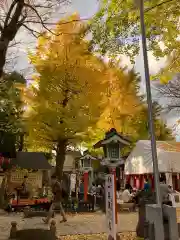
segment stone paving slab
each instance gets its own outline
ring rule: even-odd
[[[106,233],[107,229],[106,219],[104,214],[100,213],[91,213],[93,214],[71,215],[67,216],[68,221],[65,223],[60,223],[61,218],[60,215],[56,215],[55,219],[57,224],[57,231],[58,235],[68,235],[87,234]],[[47,229],[49,226],[43,223],[41,217],[27,218],[23,218],[23,214],[17,214],[12,214],[0,215],[0,240],[4,240],[8,239],[10,229],[10,225],[12,221],[16,221],[18,224],[18,229],[36,228],[40,228]],[[138,217],[137,213],[122,213],[118,215],[118,232],[124,232],[135,231]]]

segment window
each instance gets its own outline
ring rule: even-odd
[[[84,159],[84,162],[83,167],[91,167],[91,159]]]
[[[109,145],[109,155],[110,159],[119,159],[120,156],[119,151],[119,144],[111,144],[113,145]]]

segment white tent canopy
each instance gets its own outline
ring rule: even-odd
[[[125,162],[125,173],[126,175],[130,175],[137,174],[135,175],[144,174],[148,174],[153,173],[153,166],[151,150],[151,142],[148,140],[139,140],[129,156],[128,157]],[[157,152],[158,160],[159,172],[163,173],[180,173],[180,147],[179,143],[173,142],[158,141],[156,142],[157,146]]]

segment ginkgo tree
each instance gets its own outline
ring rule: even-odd
[[[98,121],[95,129],[89,128],[84,145],[86,147],[91,151],[93,151],[92,146],[97,142],[104,137],[105,132],[114,127],[120,133],[124,136],[128,137],[132,143],[130,148],[124,149],[122,154],[126,154],[130,152],[135,143],[139,140],[145,140],[150,139],[150,136],[148,122],[148,109],[144,96],[140,94],[139,83],[140,79],[138,75],[132,70],[128,72],[121,68],[115,63],[110,62],[108,74],[112,75],[108,79],[108,90],[103,95],[102,101],[103,107],[103,112],[100,117]],[[171,130],[166,125],[162,120],[160,116],[162,109],[157,102],[153,102],[153,117],[155,129],[156,140],[173,140],[173,135]],[[99,154],[99,152],[95,152],[96,153]]]
[[[82,34],[84,27],[78,15],[74,15],[69,18],[59,22],[54,30],[55,34],[45,33],[38,41],[37,47],[35,52],[29,55],[36,72],[34,76],[34,82],[27,91],[26,98],[28,109],[27,114],[27,118],[29,134],[29,141],[37,145],[45,146],[56,150],[56,168],[57,176],[61,179],[62,175],[62,171],[65,159],[66,148],[72,141],[77,141],[82,137],[84,132],[91,126],[96,123],[101,113],[102,107],[100,103],[102,93],[105,91],[107,82],[106,80],[106,67],[100,59],[96,57],[88,51],[88,42],[82,39]],[[72,20],[69,24],[63,25],[63,21]]]
[[[96,134],[102,135],[107,130],[114,127],[119,131],[126,135],[134,135],[140,128],[140,124],[144,123],[148,119],[141,113],[143,112],[144,104],[139,93],[139,78],[135,75],[133,71],[128,72],[124,69],[121,69],[119,62],[112,60],[107,64],[102,61],[101,58],[94,55],[89,51],[89,42],[84,40],[84,34],[87,26],[82,24],[78,15],[74,15],[66,19],[60,21],[54,30],[54,34],[46,33],[39,40],[35,52],[28,54],[35,69],[34,79],[33,83],[27,90],[26,94],[27,110],[26,115],[27,119],[29,136],[28,138],[30,143],[45,149],[56,149],[56,166],[57,176],[61,179],[67,145],[68,146],[83,140],[87,142],[87,135],[95,139],[98,137]],[[67,25],[62,25],[64,20]],[[137,121],[137,125],[133,124]]]

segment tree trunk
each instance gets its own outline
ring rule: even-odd
[[[3,75],[3,70],[6,60],[6,56],[9,43],[10,42],[6,39],[7,40],[1,39],[0,40],[0,79]]]
[[[24,135],[23,132],[20,136],[19,147],[18,151],[23,151],[24,145]]]
[[[5,194],[6,182],[5,175],[1,184],[0,191],[0,209],[4,209],[5,199]]]
[[[63,171],[63,167],[64,165],[66,152],[67,140],[63,139],[59,139],[57,146],[56,164],[56,175],[60,182],[62,179]]]
[[[9,185],[10,185],[11,177],[11,171],[9,171],[7,170],[4,175],[3,181],[2,181],[0,189],[0,209],[4,209],[8,204],[9,200],[8,201],[7,195],[5,199],[5,196],[6,190]]]
[[[8,48],[10,42],[14,40],[19,29],[23,24],[26,18],[26,16],[23,16],[23,9],[25,5],[24,6],[24,2],[26,1],[22,0],[14,1],[12,1],[12,2],[9,7],[8,5],[9,10],[7,11],[6,16],[4,21],[3,26],[1,30],[0,45],[0,78],[2,77],[3,73],[3,69],[6,61],[6,57]]]

